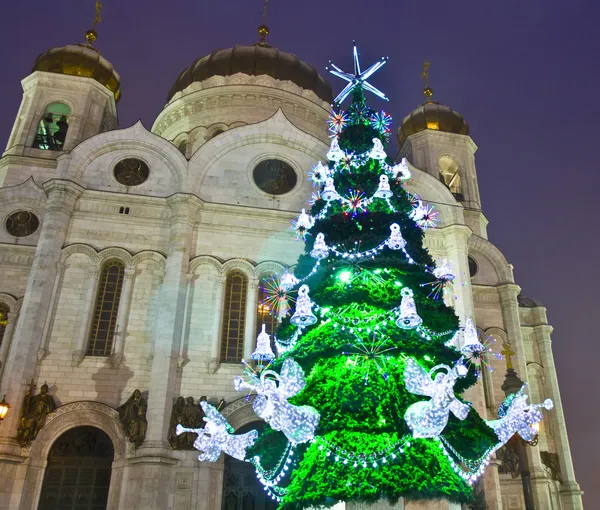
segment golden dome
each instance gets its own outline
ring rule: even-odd
[[[469,135],[469,127],[462,115],[450,108],[437,102],[432,101],[429,101],[419,106],[404,118],[398,131],[398,138],[399,146],[402,147],[404,143],[409,136],[427,129],[464,135]]]
[[[111,63],[102,56],[99,51],[89,44],[73,44],[62,47],[51,49],[37,57],[32,72],[41,71],[74,76],[79,76],[91,78],[104,86],[114,94],[115,101],[119,100],[121,95],[120,76],[114,69]]]

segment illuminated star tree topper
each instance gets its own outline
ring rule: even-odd
[[[330,65],[332,69],[327,68],[332,74],[348,82],[346,86],[338,95],[333,102],[340,105],[354,89],[359,88],[369,91],[384,100],[389,101],[388,97],[381,91],[370,84],[367,80],[384,65],[387,63],[388,57],[384,57],[380,60],[373,64],[366,71],[361,71],[358,50],[354,41],[353,51],[354,65],[354,73],[348,73],[343,71],[337,66],[330,61]]]

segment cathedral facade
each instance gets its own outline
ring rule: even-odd
[[[240,361],[250,356],[263,323],[271,334],[277,322],[264,295],[273,277],[293,265],[303,248],[288,228],[313,191],[306,172],[319,160],[324,160],[330,143],[326,125],[332,99],[331,86],[312,66],[263,42],[219,50],[198,59],[178,76],[165,106],[149,131],[140,123],[120,129],[117,122],[120,76],[91,43],[51,49],[37,58],[31,74],[22,80],[23,96],[0,166],[0,314],[0,389],[11,407],[0,428],[0,509],[232,510],[273,508],[248,464],[230,460],[198,463],[190,434],[174,435],[174,425],[202,426],[198,400],[213,402],[238,432],[260,425],[249,401],[233,389],[232,378],[241,372]],[[551,331],[544,306],[521,295],[508,260],[488,239],[475,166],[476,145],[462,115],[426,96],[426,101],[407,116],[398,129],[400,156],[408,159],[413,177],[406,186],[439,210],[440,226],[427,232],[426,245],[435,259],[450,259],[457,276],[452,299],[461,320],[473,316],[483,339],[493,337],[523,381],[527,382],[532,403],[552,398],[556,408],[545,416],[536,446],[526,448],[534,496],[539,510],[582,510],[581,492],[575,478],[551,346]],[[488,467],[482,486],[490,510],[525,509],[518,456],[507,448]],[[502,399],[506,360],[489,359],[496,371],[483,373],[481,382],[467,395],[483,417],[494,418]]]

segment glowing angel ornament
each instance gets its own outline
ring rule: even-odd
[[[239,375],[234,380],[234,386],[237,391],[248,390],[255,391],[258,395],[253,404],[253,408],[256,414],[267,422],[275,430],[283,432],[290,442],[294,444],[304,443],[313,439],[320,417],[319,412],[310,406],[296,406],[289,403],[288,399],[301,391],[307,385],[302,367],[291,358],[287,358],[283,364],[280,375],[272,370],[263,370],[259,375],[253,372],[248,374],[250,380],[246,381]]]
[[[402,181],[405,181],[411,178],[411,173],[406,158],[403,158],[400,163],[393,166],[392,169],[394,179],[398,179]]]
[[[396,322],[397,326],[402,329],[414,329],[422,323],[421,317],[417,314],[415,300],[414,302],[413,292],[411,289],[404,287],[401,292],[402,298],[400,308],[400,313]]]
[[[321,196],[324,200],[328,202],[340,198],[335,188],[334,179],[328,176],[325,181],[325,185],[323,191],[321,192]]]
[[[553,403],[551,399],[546,399],[543,404],[527,404],[528,395],[524,392],[527,386],[525,383],[516,394],[511,395],[503,402],[499,408],[498,414],[500,419],[486,422],[489,427],[493,429],[501,443],[504,444],[517,432],[525,441],[533,441],[538,433],[537,425],[544,418],[539,408],[544,408],[548,410],[553,409]]]
[[[387,156],[384,149],[383,145],[380,139],[376,138],[372,139],[374,145],[369,155],[371,159],[381,160],[385,160]]]
[[[467,318],[466,321],[464,331],[464,340],[463,344],[461,348],[461,352],[466,355],[470,355],[474,353],[480,353],[484,351],[484,346],[479,340],[476,328],[471,318]]]
[[[393,250],[404,250],[407,244],[405,239],[403,238],[400,227],[398,224],[395,223],[390,226],[391,234],[389,238],[387,239],[386,243],[389,248]]]
[[[257,360],[272,360],[275,356],[272,350],[270,336],[266,332],[266,325],[263,323],[261,332],[257,338],[256,350],[252,353],[251,358]]]
[[[437,365],[427,372],[411,357],[407,362],[404,377],[407,390],[413,394],[431,397],[430,401],[422,401],[411,405],[407,410],[404,417],[407,424],[412,431],[415,438],[431,438],[439,436],[446,426],[450,411],[462,421],[466,418],[470,410],[470,406],[459,401],[454,394],[454,386],[458,378],[464,377],[468,371],[461,359],[452,368],[443,364]],[[445,373],[439,371],[432,380],[433,374],[442,369]]]
[[[389,181],[387,175],[380,175],[379,180],[379,184],[378,188],[374,194],[374,196],[380,198],[387,199],[393,196],[393,192],[391,191]]]
[[[298,298],[297,298],[295,311],[293,315],[290,319],[291,323],[297,326],[308,326],[314,324],[317,320],[316,316],[312,312],[312,308],[313,304],[308,294],[310,288],[306,285],[302,285],[298,292]]]
[[[337,162],[343,159],[345,155],[344,151],[339,147],[339,143],[337,137],[334,137],[330,146],[330,148],[327,154],[327,158],[331,161]]]
[[[204,401],[200,403],[205,415],[203,419],[206,423],[204,427],[199,429],[186,428],[181,425],[177,425],[176,430],[177,435],[189,432],[197,434],[198,436],[194,443],[194,447],[201,452],[198,458],[201,461],[216,462],[219,458],[221,451],[239,460],[244,460],[246,455],[246,449],[253,445],[258,436],[258,432],[254,430],[244,434],[238,435],[232,435],[233,429],[222,415],[218,412],[216,408]]]
[[[326,258],[329,256],[329,248],[325,242],[323,233],[319,233],[316,237],[315,244],[314,242],[313,248],[310,253],[312,257],[318,260]]]

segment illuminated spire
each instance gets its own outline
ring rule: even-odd
[[[258,45],[263,46],[270,46],[266,41],[266,37],[269,33],[269,29],[267,25],[268,0],[264,0],[263,15],[263,23],[259,26],[258,31],[260,38]]]
[[[97,38],[97,34],[95,30],[97,24],[102,21],[101,14],[102,5],[99,0],[96,0],[95,5],[95,17],[91,29],[86,32],[86,38],[88,45],[92,45]]]
[[[425,97],[427,102],[432,102],[433,91],[429,83],[429,71],[430,61],[425,61],[423,67],[423,71],[421,75],[425,82],[425,87],[423,91]]]

